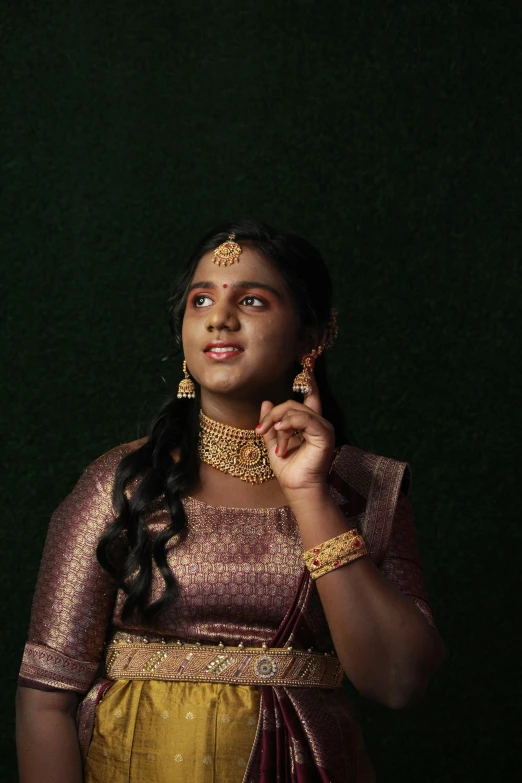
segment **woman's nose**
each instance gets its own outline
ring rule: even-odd
[[[224,301],[214,305],[208,315],[206,325],[207,329],[214,328],[214,329],[227,328],[236,331],[239,327],[239,321],[234,309],[230,303]]]

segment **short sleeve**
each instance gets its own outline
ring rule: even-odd
[[[64,689],[86,694],[96,675],[118,588],[112,577],[100,567],[96,557],[96,548],[100,535],[115,515],[112,506],[112,491],[116,467],[123,454],[118,446],[96,460],[87,467],[70,493],[55,510],[51,517],[34,594],[28,635],[18,681],[22,685],[44,689]]]
[[[379,569],[384,576],[396,585],[403,594],[409,596],[426,617],[431,626],[436,628],[428,598],[421,567],[420,557],[410,501],[406,494],[400,490],[394,514],[389,541],[384,557]]]

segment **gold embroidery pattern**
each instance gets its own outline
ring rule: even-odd
[[[273,657],[269,656],[261,656],[254,661],[254,670],[258,677],[264,679],[269,679],[275,676],[277,669],[277,664]]]
[[[336,654],[319,653],[287,648],[267,648],[267,654],[258,655],[262,648],[235,648],[231,651],[224,646],[205,645],[178,642],[130,641],[125,633],[117,633],[108,647],[106,672],[109,679],[154,679],[170,681],[205,682],[227,682],[239,685],[259,685],[266,682],[272,685],[279,685],[320,688],[339,688],[344,674]],[[181,671],[180,661],[185,662],[189,657],[186,652],[191,649],[190,663]],[[112,654],[118,650],[118,657]]]
[[[214,658],[205,666],[204,671],[212,674],[216,676],[220,675],[223,671],[231,665],[235,660],[234,656],[223,654],[219,654]]]
[[[296,764],[301,764],[309,763],[309,758],[305,748],[301,742],[295,738],[291,737],[293,749],[294,759]]]
[[[76,660],[44,646],[28,642],[25,646],[20,674],[27,679],[54,687],[70,690],[87,691],[96,673],[98,665]]]
[[[27,648],[20,674],[39,683],[86,692],[93,680],[97,670],[116,592],[112,579],[98,564],[95,553],[98,539],[105,527],[114,516],[111,497],[115,469],[122,458],[133,449],[128,443],[105,453],[86,468],[74,487],[52,514],[46,539],[32,606]]]
[[[273,713],[267,709],[263,709],[262,713],[263,725],[263,731],[274,731],[276,728],[276,724]]]
[[[182,497],[188,521],[186,536],[168,551],[168,563],[180,587],[178,598],[164,613],[156,632],[170,637],[173,628],[181,639],[205,639],[211,642],[221,641],[232,646],[240,641],[252,646],[259,646],[270,638],[282,620],[295,595],[303,571],[302,548],[296,520],[290,508],[252,509],[214,507],[190,497]],[[155,535],[167,525],[167,513],[163,508],[151,516],[149,526],[151,534]],[[153,579],[151,600],[157,599],[164,590],[164,581],[155,569]],[[124,595],[118,594],[113,623],[118,627]]]
[[[412,483],[410,464],[367,452],[354,446],[341,448],[335,462],[335,472],[342,482],[349,476],[351,486],[358,494],[367,499],[367,504],[364,512],[348,519],[350,526],[357,526],[366,541],[370,555],[385,577],[393,582],[403,594],[408,595],[424,614],[431,625],[435,625],[423,577],[412,508],[409,498]],[[337,504],[341,507],[346,506],[348,498],[340,488],[331,487],[330,491]]]
[[[158,650],[147,660],[142,669],[143,673],[149,674],[153,674],[158,667],[167,657],[167,652],[164,650]],[[107,670],[110,670],[115,662],[118,654],[114,657],[112,652],[110,658],[107,662]]]

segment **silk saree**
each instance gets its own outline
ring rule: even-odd
[[[146,629],[126,626],[121,620],[122,597],[95,559],[95,547],[102,530],[114,515],[111,499],[113,475],[119,460],[140,442],[133,442],[111,450],[87,467],[75,488],[53,514],[42,561],[19,682],[30,687],[71,689],[83,696],[78,711],[79,739],[85,761],[85,781],[93,783],[110,778],[115,783],[125,780],[175,783],[176,779],[238,783],[369,783],[375,778],[346,690],[309,688],[196,684],[108,680],[99,672],[104,647],[116,629],[138,638]],[[334,648],[316,587],[304,568],[297,524],[290,508],[248,509],[210,506],[187,496],[183,499],[188,521],[188,536],[169,550],[169,563],[181,586],[180,600],[158,621],[157,636],[209,643],[285,646],[329,652]],[[357,527],[365,538],[370,556],[382,573],[415,603],[430,624],[434,624],[423,581],[410,503],[411,472],[408,464],[346,445],[337,448],[329,474],[330,493],[346,515],[348,527]],[[150,516],[151,532],[167,523],[160,497]],[[151,598],[163,589],[158,575]]]

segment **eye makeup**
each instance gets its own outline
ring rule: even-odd
[[[253,281],[243,280],[232,284],[231,286],[234,290],[243,289],[247,290],[256,289],[269,291],[281,301],[283,300],[283,296],[274,286],[258,281]],[[188,293],[195,289],[200,288],[211,290],[216,289],[216,284],[211,281],[200,281],[192,284],[189,288]],[[229,284],[222,284],[224,288],[225,285],[228,287]]]

